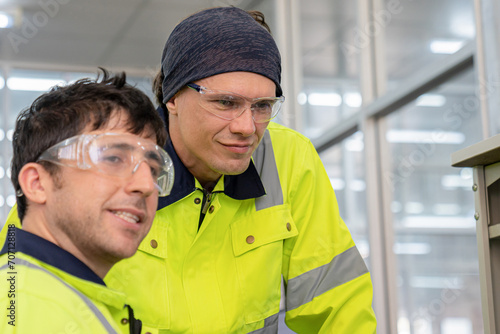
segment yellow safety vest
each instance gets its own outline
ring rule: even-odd
[[[121,292],[114,291],[101,284],[74,276],[60,269],[43,262],[38,258],[43,257],[45,249],[36,249],[32,243],[29,247],[31,253],[37,253],[31,256],[20,251],[13,252],[15,245],[22,242],[15,235],[13,229],[9,229],[4,251],[0,257],[0,308],[2,312],[2,319],[0,323],[0,333],[58,333],[78,333],[82,334],[107,333],[120,333],[129,334],[129,311],[125,304],[125,295]],[[64,257],[58,257],[59,253],[53,255],[63,261],[68,259],[67,253]],[[32,237],[28,241],[34,241]],[[68,265],[64,262],[62,266]]]

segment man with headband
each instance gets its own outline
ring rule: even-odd
[[[374,333],[376,324],[372,308],[372,286],[369,272],[339,214],[333,188],[318,155],[308,139],[294,131],[270,121],[279,112],[284,100],[280,84],[281,70],[280,54],[271,34],[248,13],[238,8],[225,7],[205,10],[190,16],[177,25],[165,45],[156,92],[160,100],[159,111],[166,122],[171,141],[165,148],[173,160],[176,173],[171,196],[160,198],[156,217],[151,231],[133,258],[118,264],[107,277],[107,283],[125,290],[146,331],[172,333],[277,333],[281,298],[283,293],[287,326],[298,333]]]

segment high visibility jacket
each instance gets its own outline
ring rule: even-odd
[[[294,131],[274,123],[270,123],[247,171],[240,175],[221,177],[211,194],[207,194],[199,183],[183,165],[170,144],[166,148],[174,162],[175,180],[171,195],[160,199],[157,213],[150,232],[141,244],[136,255],[115,265],[105,278],[107,285],[125,292],[138,317],[143,321],[143,331],[149,333],[277,333],[283,278],[285,299],[286,323],[296,333],[319,333],[366,334],[375,332],[376,322],[372,307],[372,284],[368,270],[339,214],[336,199],[329,178],[315,149],[308,139]]]
[[[125,294],[107,288],[99,277],[74,256],[48,241],[30,233],[18,229],[10,228],[7,233],[7,239],[0,254],[0,307],[2,314],[0,325],[0,333],[79,333],[83,334],[106,333],[130,333],[129,324],[135,324],[132,314],[125,304]]]

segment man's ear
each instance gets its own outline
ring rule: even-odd
[[[173,115],[177,115],[178,111],[178,103],[179,93],[176,93],[166,104],[168,111],[169,114]]]
[[[46,190],[47,182],[52,182],[52,178],[50,174],[39,164],[31,162],[23,166],[19,174],[18,179],[21,188],[24,195],[29,201],[40,204],[44,204],[47,198],[46,194]]]

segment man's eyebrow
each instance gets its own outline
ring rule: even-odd
[[[163,160],[160,155],[159,152],[151,150],[149,150],[145,152],[144,156],[150,160],[153,160],[159,163],[161,163]]]

